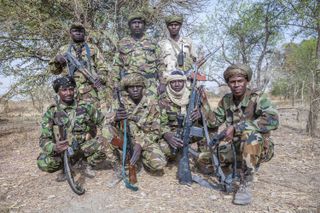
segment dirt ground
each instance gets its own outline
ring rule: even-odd
[[[254,197],[253,204],[246,206],[232,205],[232,194],[229,195],[194,184],[190,187],[179,185],[175,177],[177,169],[174,165],[167,167],[163,176],[153,176],[142,170],[138,175],[138,192],[133,192],[125,188],[122,182],[113,188],[108,188],[107,183],[112,178],[112,170],[98,170],[95,179],[86,179],[85,186],[87,191],[82,197],[73,193],[66,182],[59,183],[55,182],[56,175],[42,172],[36,167],[36,159],[40,150],[38,144],[40,115],[35,112],[30,112],[28,106],[16,104],[11,112],[0,115],[0,212],[320,212],[320,138],[309,138],[303,130],[304,122],[302,114],[297,115],[297,110],[284,107],[280,111],[282,126],[272,135],[276,144],[274,158],[269,162],[262,165],[256,179],[253,193]]]

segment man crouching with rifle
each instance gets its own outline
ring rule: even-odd
[[[208,105],[200,94],[200,90],[194,86],[193,90],[191,91],[187,88],[187,77],[181,70],[177,70],[172,72],[167,76],[166,91],[165,93],[161,94],[160,99],[161,116],[162,138],[160,145],[168,160],[174,160],[179,149],[184,147],[183,135],[185,131],[188,131],[188,142],[187,146],[192,143],[197,142],[200,155],[196,156],[196,163],[200,171],[204,173],[209,173],[209,167],[211,166],[210,159],[210,152],[206,150],[204,145],[205,143],[201,120],[201,115],[198,111],[202,104]],[[190,103],[195,106],[190,110],[191,126],[187,126],[186,118],[188,113]],[[188,181],[184,181],[185,175],[179,175],[181,172],[178,170],[178,176],[184,176],[179,178],[180,183],[185,184],[191,184],[191,179],[187,177]],[[185,164],[188,168],[188,159],[182,161],[184,166]],[[189,148],[190,153],[196,153],[193,149]],[[191,99],[191,94],[193,91],[196,95]],[[189,157],[185,153],[183,157]],[[190,167],[187,174],[190,174]]]
[[[225,142],[234,144],[237,155],[237,162],[240,162],[240,187],[235,194],[233,202],[240,205],[246,205],[252,203],[252,188],[253,176],[261,163],[270,160],[273,154],[273,145],[270,136],[270,131],[277,129],[279,122],[278,114],[276,109],[266,95],[260,92],[251,90],[247,86],[251,79],[252,75],[252,71],[249,66],[242,64],[233,64],[226,69],[224,73],[224,78],[230,89],[231,93],[225,95],[219,103],[217,108],[214,112],[204,111],[208,121],[208,126],[218,127],[226,123],[225,136]],[[230,151],[224,152],[220,146],[219,154],[225,162],[233,162],[230,158],[232,149],[224,149]]]
[[[103,136],[109,143],[111,152],[114,153],[114,161],[117,161],[116,154],[119,149],[128,153],[123,153],[122,158],[122,177],[124,180],[127,187],[133,190],[138,190],[133,184],[137,181],[131,180],[131,176],[129,173],[129,180],[127,180],[124,169],[125,165],[128,165],[130,173],[130,168],[136,164],[140,157],[145,168],[151,173],[162,171],[166,163],[166,159],[160,148],[158,143],[160,131],[160,112],[157,100],[150,96],[146,96],[146,79],[140,74],[133,73],[125,76],[121,79],[121,92],[118,88],[115,99],[113,102],[112,107],[106,115],[106,124],[103,129]]]
[[[90,177],[94,177],[95,173],[92,168],[104,160],[106,156],[103,151],[103,146],[94,138],[90,134],[92,126],[101,126],[103,119],[102,113],[91,104],[87,103],[77,103],[74,98],[76,84],[73,78],[69,77],[62,77],[57,79],[53,83],[53,88],[57,95],[56,103],[52,104],[45,113],[42,119],[41,128],[41,134],[39,144],[42,150],[42,151],[37,159],[37,166],[43,171],[51,173],[62,169],[63,165],[63,154],[68,148],[69,155],[80,156],[88,163],[85,172],[86,175]],[[66,178],[64,173],[59,173],[56,181],[64,181]]]

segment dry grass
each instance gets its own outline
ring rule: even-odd
[[[38,143],[38,123],[41,115],[31,111],[25,111],[30,109],[27,104],[14,104],[8,115],[0,114],[0,162],[0,212],[123,212],[253,212],[319,212],[320,200],[320,169],[319,162],[320,140],[307,137],[301,128],[296,129],[283,126],[273,134],[276,143],[275,156],[269,163],[263,164],[258,174],[254,190],[254,202],[248,206],[236,206],[231,203],[233,195],[228,195],[212,190],[206,189],[194,184],[190,187],[179,185],[176,179],[176,165],[171,165],[165,169],[165,173],[162,177],[152,176],[144,171],[138,173],[139,191],[132,192],[125,188],[122,183],[111,189],[107,188],[106,184],[112,177],[112,170],[100,170],[95,179],[86,179],[85,186],[87,190],[86,194],[80,197],[72,193],[66,182],[60,183],[54,182],[55,174],[48,174],[40,171],[36,166],[36,159],[39,152]],[[296,121],[296,114],[284,110],[281,114],[281,121],[291,125]],[[14,131],[4,134],[9,129],[15,129]],[[212,103],[217,103],[218,99]]]

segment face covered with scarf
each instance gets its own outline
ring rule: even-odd
[[[186,107],[187,103],[188,105],[190,92],[186,86],[186,81],[187,79],[183,72],[179,71],[173,71],[167,78],[167,82],[166,91],[168,95],[172,102],[181,107],[181,113],[185,113],[186,109]]]

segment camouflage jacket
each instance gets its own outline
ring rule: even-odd
[[[142,99],[138,105],[137,105],[131,100],[126,92],[123,92],[122,101],[128,114],[128,123],[130,126],[131,135],[133,143],[139,143],[143,148],[151,143],[155,143],[158,141],[160,132],[160,110],[157,101],[149,96],[144,95]],[[112,106],[112,110],[111,108],[106,116],[105,122],[107,126],[110,124],[117,128],[121,127],[119,122],[115,122],[115,117],[116,111],[119,107],[118,100],[114,100]],[[103,129],[103,134],[105,132]]]
[[[131,36],[123,38],[119,41],[117,47],[118,51],[115,56],[114,61],[114,81],[119,81],[119,74],[122,69],[127,73],[137,73],[145,75],[148,74],[157,74],[160,79],[162,75],[162,71],[163,67],[160,62],[160,50],[157,44],[145,35],[139,40],[134,40]]]
[[[41,133],[40,137],[39,144],[43,151],[49,155],[54,155],[53,147],[56,142],[59,138],[58,135],[59,131],[58,127],[57,122],[63,122],[67,129],[68,140],[76,140],[80,143],[84,142],[88,136],[90,139],[90,131],[97,126],[101,125],[103,121],[103,117],[100,111],[95,108],[92,104],[80,104],[74,103],[68,106],[62,103],[58,105],[59,107],[55,104],[51,105],[48,109],[43,116],[41,124]]]
[[[106,84],[107,88],[106,94],[101,95],[110,97],[112,93],[113,83],[111,78],[109,78],[108,73],[107,65],[105,61],[103,56],[99,50],[98,47],[93,44],[87,43],[90,50],[90,57],[88,57],[86,47],[85,49],[84,43],[78,44],[74,43],[70,43],[70,44],[62,46],[56,55],[62,55],[66,53],[70,49],[71,54],[75,56],[80,62],[82,61],[86,66],[88,71],[92,73],[96,73],[102,80]],[[91,82],[85,78],[85,76],[79,72],[76,71],[74,74],[74,77],[77,84],[77,92],[81,94],[91,93],[90,95],[98,99],[98,93],[94,89]],[[49,61],[48,71],[56,75],[62,74],[63,75],[68,75],[68,69],[66,65],[66,67],[62,67],[55,62],[55,56]],[[81,61],[77,56],[76,49],[81,47]]]
[[[160,95],[159,102],[160,110],[161,114],[160,118],[161,126],[161,133],[162,137],[165,133],[172,131],[170,132],[176,132],[178,127],[178,123],[177,116],[182,113],[181,112],[181,107],[176,104],[172,102],[167,93],[166,92]],[[204,101],[201,97],[201,101],[197,101],[196,99],[196,103],[200,103],[202,111],[207,110],[205,111],[210,111],[210,107],[207,101]],[[201,120],[195,122],[194,125],[199,127],[203,126]],[[188,105],[187,104],[186,108],[188,109]],[[185,120],[185,115],[183,115]]]
[[[192,63],[196,60],[197,56],[194,46],[190,38],[183,37],[181,35],[178,41],[176,41],[170,38],[166,39],[163,40],[159,42],[159,45],[161,49],[161,57],[166,68],[165,71],[164,75],[168,74],[172,71],[178,69],[185,71],[187,71],[192,68]],[[177,58],[182,46],[183,46],[184,59],[184,63],[182,67],[181,68],[178,64]]]
[[[240,134],[243,130],[249,130],[256,131],[262,133],[268,133],[272,130],[278,129],[279,121],[278,114],[276,108],[272,104],[268,98],[266,94],[260,94],[249,89],[248,88],[243,99],[237,107],[233,101],[233,96],[231,93],[225,95],[219,103],[217,109],[213,113],[208,111],[205,113],[208,120],[209,126],[214,127],[218,127],[224,123],[228,126],[233,125],[235,128],[235,135]]]

